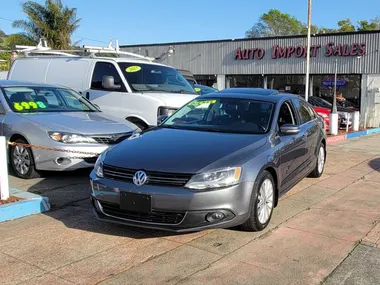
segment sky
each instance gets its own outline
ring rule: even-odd
[[[145,0],[61,0],[64,4],[77,9],[77,16],[82,19],[79,27],[72,36],[73,42],[82,40],[78,45],[104,45],[112,38],[119,38],[119,45],[127,45],[206,40],[231,39],[243,38],[246,31],[254,25],[262,14],[273,8],[295,16],[303,22],[307,22],[307,0],[268,0],[264,1],[248,0]],[[363,0],[359,1],[349,0],[342,1],[322,0],[314,0],[312,6],[312,24],[332,28],[336,27],[338,20],[349,17],[354,24],[359,20],[368,20],[380,15],[380,0]],[[6,34],[21,32],[21,30],[13,29],[11,20],[26,18],[21,10],[21,0],[0,0],[1,5],[0,14],[0,27]],[[37,0],[36,1],[44,4],[45,0]]]

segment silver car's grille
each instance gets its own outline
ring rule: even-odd
[[[123,133],[121,134],[100,135],[95,135],[90,137],[95,140],[97,143],[104,144],[115,144],[119,143],[130,136],[133,133]]]
[[[185,185],[191,178],[192,174],[185,174],[171,173],[161,172],[145,171],[148,177],[146,184],[168,186],[174,186],[181,187]],[[133,176],[138,170],[117,167],[108,165],[103,165],[103,171],[105,178],[129,182],[133,182]]]

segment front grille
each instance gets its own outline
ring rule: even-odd
[[[174,186],[181,187],[185,185],[190,179],[192,175],[191,174],[187,174],[169,173],[161,172],[145,171],[148,177],[146,184],[168,186]],[[133,176],[138,170],[122,168],[117,167],[108,165],[103,165],[103,171],[105,178],[123,181],[129,182],[133,182]]]
[[[117,204],[107,202],[99,201],[104,213],[111,216],[118,218],[126,219],[134,221],[139,221],[152,223],[171,224],[180,224],[186,214],[183,212],[170,212],[154,211],[154,210],[150,213],[142,213],[124,210],[121,210],[119,205]]]
[[[122,134],[118,134],[104,135],[100,135],[92,136],[91,138],[95,140],[97,143],[104,144],[117,144],[121,142],[125,139],[129,137],[132,134],[130,133],[124,133]]]

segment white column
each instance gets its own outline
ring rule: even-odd
[[[226,83],[226,76],[224,75],[217,75],[217,86],[218,88],[216,89],[221,90],[225,89]]]
[[[3,201],[9,198],[9,190],[8,175],[8,171],[7,166],[8,168],[7,157],[7,151],[6,138],[2,136],[0,136],[0,197]]]
[[[266,75],[262,77],[264,77],[264,83],[263,81],[264,85],[263,88],[266,89],[267,89],[267,76]]]

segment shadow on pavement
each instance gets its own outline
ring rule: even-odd
[[[371,168],[380,172],[380,158],[376,158],[372,160],[368,163]]]

